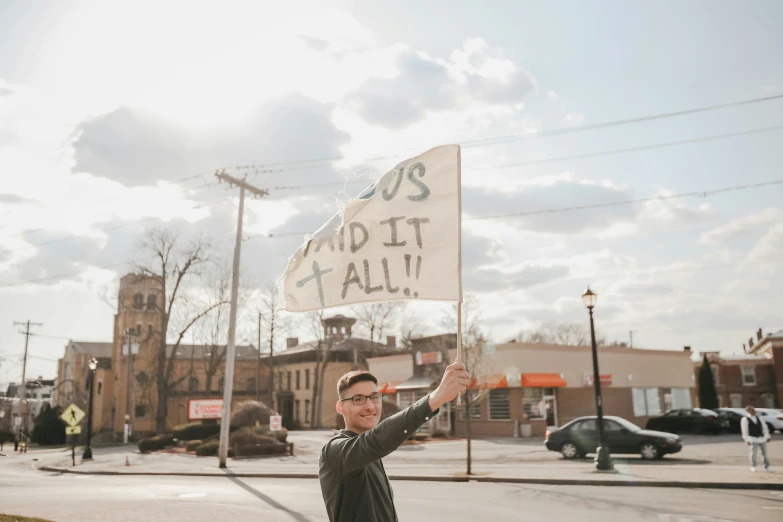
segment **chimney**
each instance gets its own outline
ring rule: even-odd
[[[757,340],[761,341],[763,337],[763,333],[762,328],[759,328],[757,331]]]
[[[691,346],[684,346],[684,351],[687,352],[691,352]]]
[[[287,349],[289,349],[297,346],[298,344],[298,337],[290,337],[286,339],[286,345]]]
[[[750,340],[749,341],[748,345],[750,349],[752,349],[754,345],[754,342],[752,337],[748,339]]]
[[[742,346],[744,354],[745,353],[747,353],[747,349],[746,344],[743,344]]]
[[[395,349],[396,347],[396,336],[386,336],[386,344],[387,348],[391,349]]]

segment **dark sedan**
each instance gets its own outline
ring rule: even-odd
[[[646,429],[659,430],[674,433],[693,433],[697,434],[706,433],[719,434],[730,423],[715,412],[711,410],[700,408],[688,408],[671,410],[664,415],[659,417],[650,418],[646,425]]]
[[[728,422],[728,426],[724,428],[731,433],[741,433],[741,419],[745,417],[749,417],[749,414],[743,408],[717,408],[715,411],[726,421]]]
[[[611,454],[640,454],[643,459],[650,460],[660,459],[665,455],[679,452],[682,448],[682,442],[675,434],[641,429],[632,423],[620,417],[606,416],[604,420],[604,431],[607,445]],[[599,445],[597,426],[597,418],[593,416],[575,419],[561,428],[551,428],[547,433],[545,443],[547,450],[560,452],[567,459],[572,459],[594,453]]]

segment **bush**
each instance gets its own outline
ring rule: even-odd
[[[280,442],[286,442],[287,440],[288,430],[284,428],[281,428],[281,429],[277,431],[273,431],[269,432],[269,436],[273,436],[274,437]]]
[[[416,433],[410,438],[413,440],[422,442],[426,441],[430,439],[430,435],[427,433]]]
[[[252,428],[252,432],[258,435],[272,436],[270,434],[270,433],[268,425],[260,425],[262,426],[257,426]]]
[[[53,408],[48,403],[43,406],[41,413],[35,420],[35,425],[32,434],[32,442],[42,445],[60,445],[66,442],[65,424],[58,418],[62,413],[62,409],[58,406]]]
[[[232,413],[231,420],[231,427],[236,429],[244,427],[254,427],[257,423],[262,424],[268,424],[270,415],[275,415],[275,411],[263,403],[258,401],[245,401],[238,404]]]
[[[195,449],[196,456],[217,456],[219,447],[219,440],[212,440],[202,444]],[[233,451],[229,446],[228,453],[229,458],[234,456]]]
[[[197,447],[204,443],[203,442],[202,440],[190,440],[192,441],[188,441],[185,447],[187,452],[191,452],[195,451]]]
[[[173,433],[174,437],[180,440],[188,441],[193,440],[204,440],[211,436],[218,434],[219,436],[220,424],[212,424],[192,423],[178,426],[174,428]]]
[[[169,446],[173,445],[174,441],[174,436],[171,434],[162,434],[139,441],[138,445],[140,452],[145,453],[162,449]]]

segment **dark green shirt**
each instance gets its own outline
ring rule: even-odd
[[[395,450],[415,433],[417,429],[435,415],[428,403],[429,396],[425,396],[410,407],[382,421],[374,428],[360,435],[344,429],[329,441],[321,450],[319,465],[319,479],[330,522],[398,522],[393,500],[393,493],[381,459]]]

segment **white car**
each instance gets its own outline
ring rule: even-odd
[[[783,433],[783,411],[778,409],[760,408],[756,408],[757,415],[767,423],[771,435],[776,429],[779,433]]]

